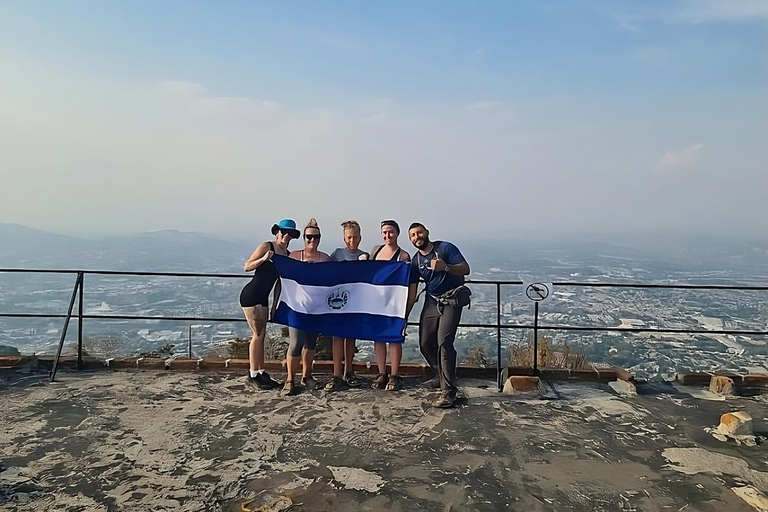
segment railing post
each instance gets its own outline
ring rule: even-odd
[[[79,290],[78,329],[78,346],[77,369],[82,371],[83,367],[83,308],[84,300],[83,302],[84,286],[84,272],[78,272],[78,278],[80,282]]]
[[[502,369],[501,358],[502,354],[501,333],[501,310],[500,289],[501,285],[497,281],[496,285],[497,305],[497,321],[496,325],[497,329],[497,383],[498,391],[501,392],[503,388],[502,385]]]
[[[78,290],[81,285],[82,273],[78,273],[73,291],[61,337],[55,360],[53,366],[50,377],[50,382],[54,382],[57,370],[68,328]]]
[[[188,334],[188,358],[192,359],[192,324],[189,325]]]
[[[533,304],[535,304],[534,320],[533,343],[533,371],[534,375],[538,375],[538,324],[539,306],[539,302],[537,301]]]

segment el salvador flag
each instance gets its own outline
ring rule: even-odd
[[[280,276],[281,290],[278,306],[273,317],[274,322],[307,331],[333,336],[388,342],[402,342],[406,323],[405,314],[411,264],[403,262],[375,261],[351,261],[312,263],[302,262],[280,255],[274,255],[272,260],[276,266]]]

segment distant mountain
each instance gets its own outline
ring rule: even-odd
[[[243,262],[255,247],[244,242],[217,238],[206,234],[168,230],[121,236],[106,237],[99,239],[90,239],[56,234],[38,230],[15,224],[0,224],[0,266],[12,268],[78,268],[106,270],[183,271],[216,272],[241,272]]]

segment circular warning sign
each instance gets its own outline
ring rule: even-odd
[[[537,302],[542,301],[548,298],[550,294],[550,288],[547,284],[541,283],[530,283],[526,288],[525,292],[527,297],[531,300]]]

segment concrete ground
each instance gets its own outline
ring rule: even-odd
[[[705,429],[717,426],[721,413],[742,409],[752,414],[759,434],[768,416],[768,396],[708,400],[699,390],[662,385],[641,387],[639,397],[619,397],[606,384],[551,382],[546,395],[499,396],[492,381],[461,381],[463,398],[456,409],[436,410],[427,405],[435,393],[418,388],[415,380],[400,392],[374,391],[364,379],[360,388],[329,394],[318,390],[283,399],[277,391],[261,392],[247,389],[240,376],[226,373],[159,371],[61,373],[56,383],[48,384],[45,375],[0,370],[0,510],[113,511],[239,511],[245,501],[256,498],[246,507],[265,511],[441,511],[706,511],[755,512],[768,485],[768,444],[758,435],[755,447],[717,440]]]

